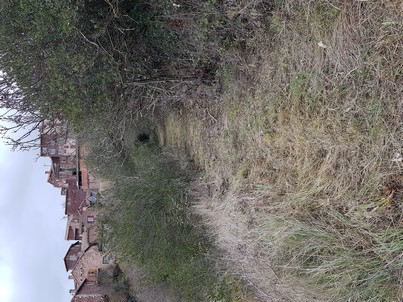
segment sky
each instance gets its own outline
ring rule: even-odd
[[[23,301],[36,302],[69,302],[72,297],[69,293],[69,289],[73,288],[73,283],[68,279],[63,260],[68,248],[73,242],[64,240],[66,224],[64,216],[64,200],[59,190],[48,183],[45,171],[49,170],[50,160],[43,158],[37,159],[38,150],[32,150],[27,152],[17,151],[13,152],[0,140],[0,302],[19,302]]]

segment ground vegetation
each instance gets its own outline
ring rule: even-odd
[[[96,173],[112,182],[112,189],[104,193],[100,205],[107,209],[104,219],[104,246],[120,256],[121,261],[135,262],[145,269],[150,282],[167,282],[187,301],[399,301],[402,296],[402,141],[402,25],[400,1],[391,0],[367,1],[290,0],[222,1],[44,1],[1,1],[0,35],[0,60],[9,84],[16,83],[33,110],[45,118],[55,113],[67,121],[89,149],[88,163]]]

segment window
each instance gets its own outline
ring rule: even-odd
[[[106,256],[103,256],[102,260],[102,264],[109,264],[109,256],[105,255]]]
[[[75,229],[74,234],[74,239],[76,240],[80,240],[82,236],[80,233],[80,230],[79,229]]]
[[[87,216],[87,223],[94,223],[94,216]]]
[[[47,147],[42,147],[42,153],[44,154],[48,152],[48,151]]]
[[[92,277],[96,277],[96,274],[97,270],[95,269],[89,269],[88,272],[87,276],[88,278]]]
[[[95,204],[96,200],[96,193],[91,191],[90,190],[89,197],[87,198],[90,203],[91,206]]]
[[[51,155],[55,155],[56,153],[56,149],[50,149],[50,153]]]

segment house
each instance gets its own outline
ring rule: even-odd
[[[65,156],[70,156],[75,157],[77,152],[77,146],[76,139],[74,138],[68,137],[64,142],[62,147]]]
[[[62,157],[51,157],[51,166],[50,170],[46,172],[48,175],[48,182],[55,187],[64,188],[68,188],[68,180],[72,180],[77,181],[77,175],[76,158],[69,156],[64,156]]]
[[[98,211],[89,208],[84,211],[78,211],[81,213],[78,215],[68,215],[65,236],[65,240],[82,240],[83,249],[85,250],[89,245],[97,243],[98,237],[98,228],[97,221]]]
[[[98,274],[100,270],[105,269],[113,265],[113,261],[106,255],[102,255],[98,248],[98,245],[91,245],[84,251],[72,270],[71,273],[75,280],[76,284],[81,284],[85,280],[88,282],[96,282]]]
[[[80,223],[80,222],[78,217],[73,215],[69,215],[67,219],[67,223],[65,236],[65,240],[80,240],[82,239],[83,227]]]
[[[77,150],[76,149],[76,139],[70,135],[69,135],[67,127],[60,121],[56,122],[55,121],[51,122],[48,121],[43,123],[40,130],[40,156],[52,156],[54,157],[75,155]]]
[[[64,137],[55,133],[50,134],[41,134],[40,141],[40,155],[43,156],[55,157],[68,156],[75,156],[76,152],[76,141],[74,138]]]
[[[68,250],[64,258],[64,260],[66,271],[69,271],[73,269],[77,262],[80,256],[81,248],[81,243],[77,241],[78,242],[73,243]]]
[[[66,195],[65,214],[71,216],[69,215],[74,216],[78,218],[87,208],[89,205],[89,201],[87,200],[87,196],[86,192],[78,188],[75,180],[73,179],[68,179],[66,182],[68,186],[66,190]]]
[[[89,202],[86,196],[86,192],[78,188],[74,179],[70,179],[66,182],[68,186],[65,191],[65,215],[67,215],[67,221],[65,237],[66,240],[81,240],[85,225],[80,219],[81,215],[86,211],[89,206]],[[89,222],[93,222],[94,218],[88,217]]]
[[[58,147],[58,141],[57,143],[58,135],[54,133],[50,134],[45,133],[47,134],[41,134],[40,139],[40,155],[43,156],[47,156],[56,155]]]
[[[98,242],[98,226],[97,221],[98,211],[94,210],[90,208],[82,213],[79,218],[79,223],[82,227],[82,232],[81,237],[83,249],[85,249],[89,246]]]
[[[75,138],[67,136],[67,131],[64,129],[64,134],[60,134],[54,129],[47,129],[48,126],[45,123],[42,127],[42,132],[40,136],[40,155],[50,157],[51,161],[51,167],[49,171],[47,171],[49,183],[56,187],[64,188],[68,187],[66,181],[72,177],[78,181],[79,175],[80,177],[77,163],[77,150]]]
[[[107,302],[108,300],[106,289],[95,282],[84,279],[78,286],[71,301],[72,302]]]

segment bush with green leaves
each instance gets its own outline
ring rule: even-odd
[[[154,283],[166,282],[183,295],[186,301],[232,301],[234,293],[225,279],[219,276],[213,256],[215,252],[211,239],[202,224],[199,217],[190,210],[190,198],[187,187],[189,179],[189,175],[179,168],[177,160],[153,144],[142,144],[130,150],[130,174],[121,166],[124,172],[110,171],[109,176],[113,181],[112,189],[101,202],[105,211],[102,221],[103,239],[106,243],[107,248],[116,253],[120,261],[137,264],[146,269],[148,273],[150,281]],[[108,174],[108,167],[104,166],[104,175]]]

